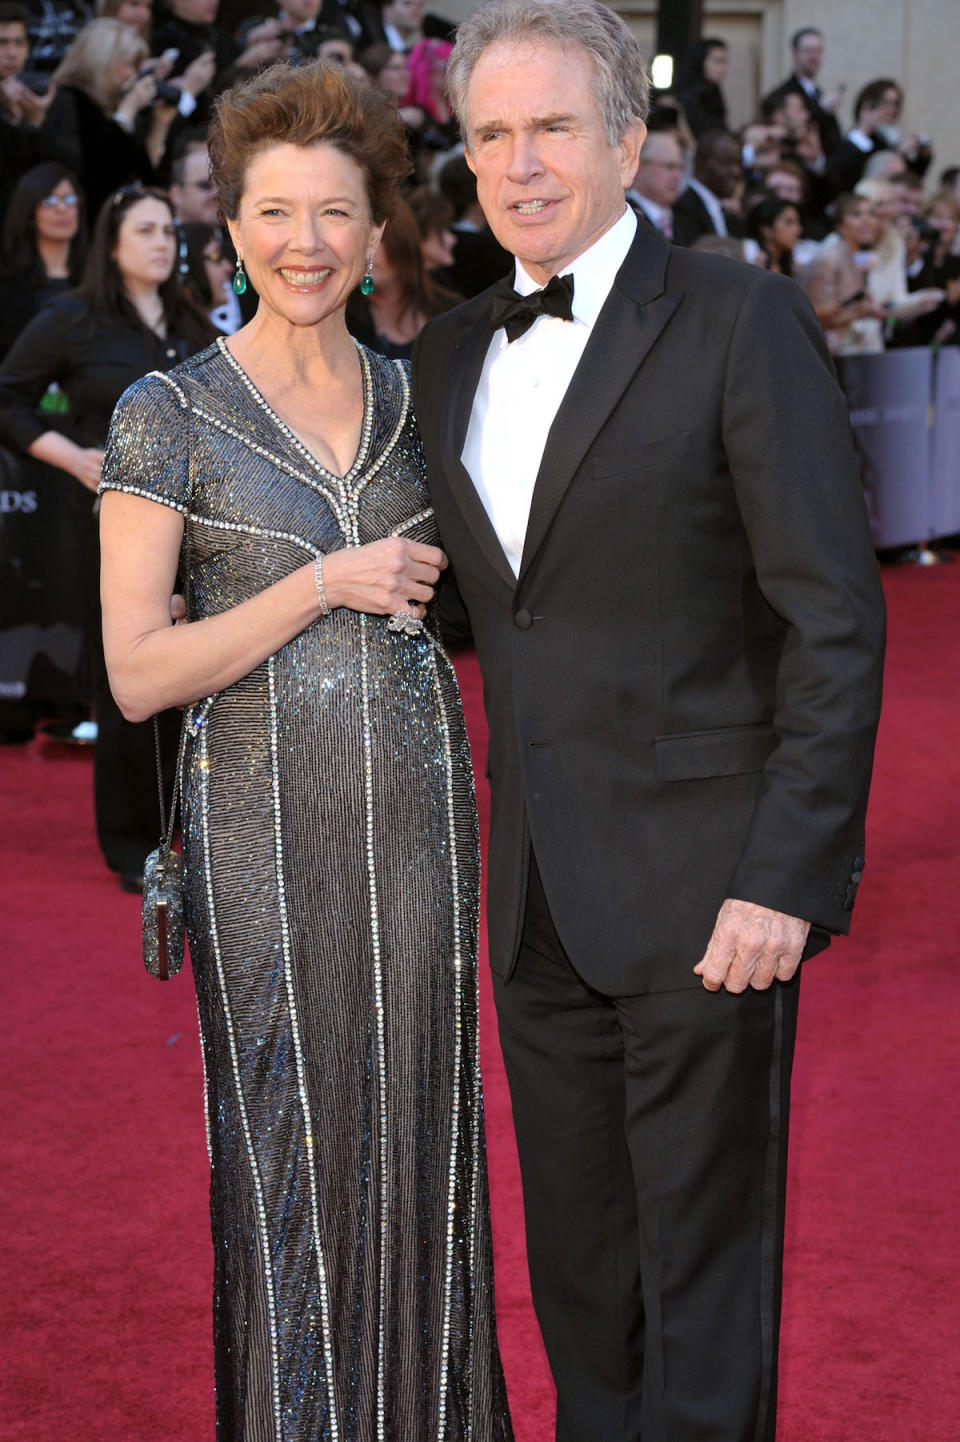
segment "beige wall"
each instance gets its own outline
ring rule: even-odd
[[[848,92],[839,116],[845,128],[850,122],[850,106],[857,89],[869,80],[887,75],[899,80],[906,92],[904,125],[931,136],[935,149],[931,178],[946,164],[960,164],[960,0],[705,0],[704,33],[722,36],[730,47],[730,78],[726,89],[731,123],[739,126],[752,116],[757,99],[789,72],[789,36],[802,25],[815,25],[825,33],[826,55],[821,81],[825,90],[846,82]],[[656,32],[657,0],[614,0],[645,48],[652,53]],[[437,9],[452,19],[462,18],[476,8],[474,0],[431,0]]]

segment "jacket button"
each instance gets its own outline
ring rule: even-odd
[[[522,629],[527,629],[531,627],[533,623],[533,616],[527,608],[522,608],[514,614],[514,623],[517,628]]]
[[[858,870],[854,870],[851,874],[851,882],[858,885],[862,878],[862,871]]]

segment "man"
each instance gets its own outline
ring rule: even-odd
[[[28,10],[16,0],[0,0],[0,154],[4,158],[0,173],[0,217],[4,214],[17,180],[28,170],[45,160],[65,160],[69,157],[63,144],[44,131],[43,124],[55,93],[54,87],[49,86],[45,94],[39,95],[19,78],[26,67],[30,50],[28,34]]]
[[[673,239],[673,221],[672,208],[678,197],[683,183],[683,152],[675,135],[665,131],[648,134],[642,148],[637,171],[627,195],[628,202],[641,212],[651,224],[669,239]]]
[[[830,95],[824,96],[817,82],[824,55],[823,33],[814,27],[803,27],[792,36],[791,45],[793,67],[791,75],[764,99],[764,109],[780,100],[785,95],[793,94],[801,98],[810,117],[817,124],[824,154],[829,155],[839,148],[843,137],[835,113],[843,98],[846,89],[842,85]]]
[[[905,167],[905,161],[895,145],[891,145],[885,131],[896,126],[903,98],[902,91],[894,79],[880,79],[868,83],[857,94],[854,105],[854,124],[841,144],[827,159],[827,173],[835,194],[851,192],[864,176],[867,165],[874,158],[889,153],[880,164],[885,165],[887,158],[899,174]],[[895,178],[892,173],[886,177],[874,174],[872,178]]]
[[[216,187],[210,176],[210,164],[204,132],[198,129],[181,132],[171,164],[169,190],[176,220],[180,223],[204,223],[210,225],[219,225],[218,204]]]
[[[816,320],[798,287],[763,270],[674,247],[625,208],[623,192],[638,168],[647,99],[643,59],[625,24],[596,0],[495,0],[462,23],[447,79],[490,226],[517,259],[516,277],[431,322],[414,352],[414,389],[437,520],[483,671],[492,794],[488,928],[496,1001],[518,1137],[533,1295],[557,1389],[559,1442],[767,1442],[773,1438],[787,1108],[800,962],[847,928],[863,864],[863,821],[879,702],[882,602],[846,411]]]
[[[673,206],[673,222],[674,238],[679,245],[690,246],[702,235],[732,236],[739,239],[743,234],[743,221],[722,205],[734,196],[743,179],[741,148],[737,140],[726,131],[707,131],[699,138],[695,154],[693,176]]]

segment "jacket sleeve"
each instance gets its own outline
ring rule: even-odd
[[[52,382],[64,380],[67,364],[67,350],[64,338],[67,318],[62,307],[55,305],[41,310],[26,326],[9,351],[0,369],[0,441],[24,452],[43,434],[52,428],[36,413],[39,402]]]
[[[813,311],[796,284],[761,273],[748,288],[734,324],[728,353],[723,406],[724,443],[759,589],[786,627],[778,670],[774,724],[778,742],[766,764],[752,822],[727,894],[795,915],[834,932],[846,932],[863,865],[865,815],[880,705],[885,614],[846,404]]]

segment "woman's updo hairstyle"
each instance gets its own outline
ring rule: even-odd
[[[403,126],[391,97],[369,83],[352,79],[343,68],[321,60],[300,67],[278,62],[219,96],[208,137],[212,176],[217,186],[221,212],[229,220],[236,220],[249,166],[259,152],[284,143],[305,149],[326,142],[352,158],[365,174],[373,222],[378,225],[388,219],[397,205],[401,185],[412,169]]]

